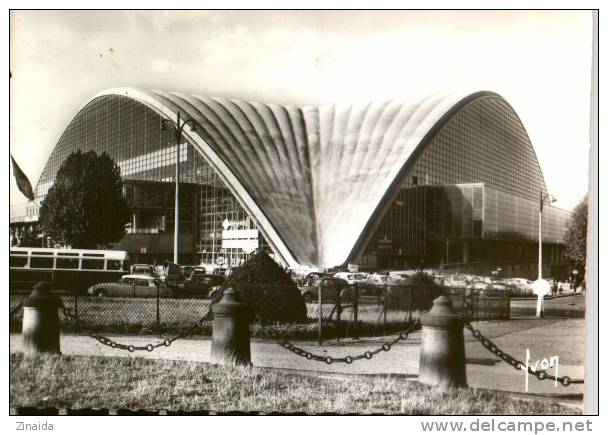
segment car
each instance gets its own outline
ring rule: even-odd
[[[305,286],[300,288],[301,293],[307,303],[316,302],[319,300],[319,288],[321,288],[321,292],[322,302],[331,301],[337,301],[339,295],[341,303],[352,301],[353,292],[347,281],[342,279],[329,276],[321,276],[312,281],[311,285]]]
[[[227,268],[224,275],[227,277],[228,277],[236,273],[239,268],[239,266],[231,266]]]
[[[213,269],[212,274],[217,275],[226,276],[226,271],[229,270],[225,267],[222,267],[218,266]]]
[[[171,286],[174,286],[180,283],[183,279],[182,267],[175,263],[170,262],[165,262],[164,268],[162,266],[162,271],[160,276],[160,280]]]
[[[533,289],[533,281],[523,278],[511,278],[506,282],[511,285],[515,288],[517,292],[522,293],[532,293]]]
[[[332,277],[333,275],[329,273],[319,272],[311,272],[307,274],[306,274],[304,278],[300,280],[298,285],[301,287],[304,287],[312,285],[317,280],[323,277]]]
[[[359,284],[358,288],[359,292],[359,296],[378,296],[382,295],[386,286],[398,283],[399,279],[383,274],[379,274],[375,273],[369,275],[365,281]]]
[[[336,278],[342,279],[348,282],[348,284],[352,285],[356,283],[361,283],[366,281],[368,275],[366,273],[358,272],[339,272],[334,275],[335,279]]]
[[[508,285],[504,280],[500,279],[492,279],[491,283],[491,287],[493,290],[504,291],[508,289]]]
[[[398,270],[396,271],[389,271],[388,273],[389,277],[390,277],[396,280],[399,279],[406,279],[411,277],[416,274],[417,270]]]
[[[173,296],[173,291],[167,286],[150,275],[144,274],[131,274],[122,276],[117,282],[108,282],[95,284],[87,289],[88,295],[96,297],[158,297],[169,297]]]
[[[190,277],[178,285],[179,293],[180,297],[198,297],[207,298],[209,295],[216,287],[223,286],[225,282],[225,277],[220,275],[202,273],[198,271],[194,271],[190,276]]]
[[[132,264],[130,270],[131,274],[142,274],[151,276],[155,277],[157,276],[155,267],[153,265],[147,264]]]
[[[438,285],[445,285],[445,282],[447,278],[445,275],[437,273],[438,274],[433,274],[431,275],[434,282]]]
[[[478,277],[475,277],[468,282],[467,288],[469,288],[477,290],[490,290],[491,288],[491,284],[490,284],[484,280]]]
[[[468,281],[466,276],[461,274],[455,274],[445,279],[444,284],[445,286],[455,288],[462,288],[467,287],[467,281]]]
[[[206,271],[205,267],[201,266],[194,266],[189,265],[185,266],[181,266],[182,271],[182,275],[184,279],[188,279],[192,274],[194,271],[205,274],[207,272]]]

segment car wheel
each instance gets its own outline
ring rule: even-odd
[[[103,297],[106,297],[107,295],[107,290],[105,289],[97,289],[94,294],[96,298],[97,297],[99,298]]]

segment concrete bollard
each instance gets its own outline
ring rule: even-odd
[[[211,362],[215,364],[230,365],[238,364],[241,365],[251,365],[250,337],[249,326],[249,306],[241,301],[238,292],[230,288],[224,292],[223,297],[220,302],[213,306],[213,314],[214,318],[213,325],[211,353]]]
[[[23,305],[22,340],[24,353],[29,354],[33,354],[42,352],[49,353],[60,353],[60,341],[58,311],[61,302],[58,296],[50,294],[51,284],[46,282],[40,282],[35,285],[31,294],[24,300]]]
[[[463,329],[464,327],[464,317],[456,313],[452,306],[452,302],[447,296],[443,295],[433,301],[433,305],[430,311],[421,317],[422,333],[422,338],[419,369],[419,381],[424,384],[463,387],[467,386]]]

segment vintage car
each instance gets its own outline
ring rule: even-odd
[[[157,279],[149,275],[141,274],[130,274],[122,276],[117,282],[105,282],[96,284],[88,288],[87,292],[90,296],[101,297],[140,297],[144,298],[171,297],[175,294],[171,289]]]
[[[341,304],[352,302],[353,296],[353,292],[348,282],[342,279],[329,276],[321,276],[312,281],[310,285],[301,287],[300,288],[301,293],[307,303],[317,302],[319,299],[319,289],[321,289],[321,295],[322,303],[329,302],[336,302],[340,298]]]
[[[189,278],[185,280],[177,286],[177,292],[180,297],[208,298],[211,291],[223,285],[225,281],[225,277],[220,275],[201,273],[197,271],[194,271]]]

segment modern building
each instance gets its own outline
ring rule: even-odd
[[[180,235],[180,259],[181,263],[216,262],[238,264],[258,249],[271,250],[277,260],[293,268],[305,266],[332,268],[355,264],[364,269],[428,267],[477,272],[502,269],[503,275],[532,276],[537,273],[538,247],[538,214],[541,196],[548,192],[534,150],[520,118],[502,97],[492,92],[419,98],[357,105],[332,105],[293,107],[211,98],[131,88],[105,90],[86,103],[63,132],[35,188],[35,201],[11,218],[14,228],[36,220],[37,210],[64,159],[74,150],[106,152],[119,163],[134,212],[128,236],[118,244],[146,262],[172,258],[174,174],[177,159],[181,168]],[[566,272],[562,241],[568,212],[546,205],[543,211],[544,275]],[[172,131],[161,132],[161,119],[174,119],[179,111],[183,120],[193,119],[197,128],[185,127],[179,156]]]

